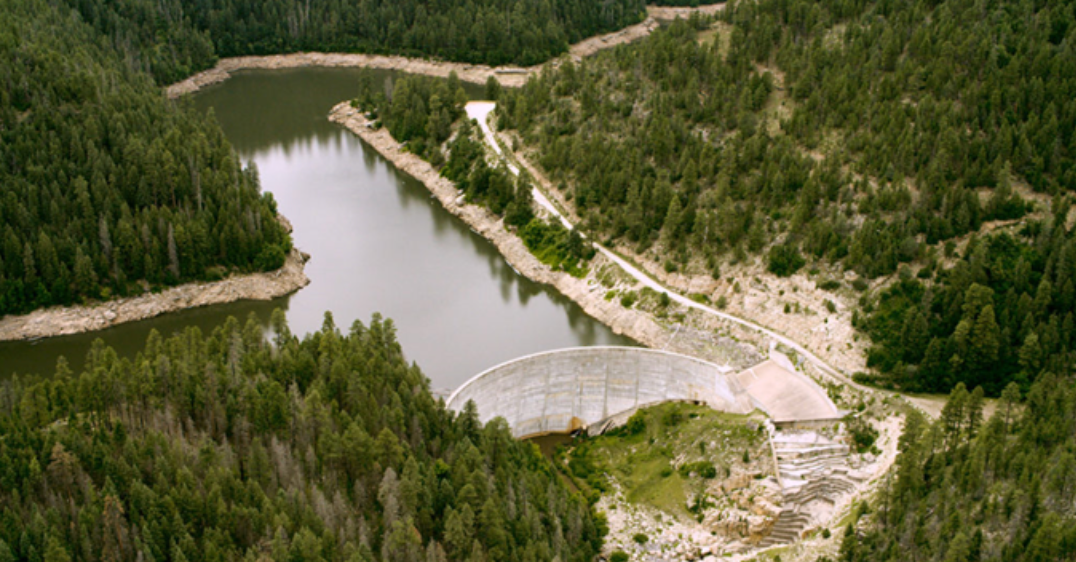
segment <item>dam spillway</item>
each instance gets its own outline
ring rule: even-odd
[[[445,404],[450,409],[460,412],[468,401],[474,401],[482,423],[497,417],[504,417],[515,436],[520,438],[606,426],[612,419],[622,420],[635,409],[668,401],[689,401],[703,404],[720,411],[744,414],[758,408],[778,422],[839,418],[839,412],[821,389],[810,379],[771,360],[740,373],[685,355],[643,348],[625,347],[585,347],[549,351],[521,357],[493,367],[473,377],[451,394]]]
[[[448,398],[447,407],[459,411],[470,400],[475,401],[481,421],[485,422],[498,416],[505,418],[517,438],[549,433],[566,432],[597,424],[616,415],[644,406],[674,400],[701,402],[719,410],[741,413],[748,413],[753,407],[739,384],[717,365],[682,355],[640,348],[620,347],[587,347],[552,351],[525,356],[494,367],[470,379]]]

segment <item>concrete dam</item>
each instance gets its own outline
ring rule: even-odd
[[[625,419],[638,408],[669,401],[687,401],[704,404],[719,411],[744,414],[758,408],[779,423],[836,419],[841,415],[820,387],[807,377],[772,359],[740,373],[685,355],[635,347],[585,347],[551,351],[521,357],[494,367],[473,377],[452,393],[446,403],[451,410],[460,411],[468,401],[474,400],[481,421],[486,422],[496,417],[504,417],[517,438],[592,428],[598,430]]]

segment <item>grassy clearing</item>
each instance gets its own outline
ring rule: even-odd
[[[561,460],[567,463],[568,471],[584,490],[591,494],[598,494],[610,490],[610,476],[622,488],[625,498],[630,502],[648,505],[675,516],[693,517],[701,507],[689,505],[689,500],[701,495],[710,480],[727,478],[733,466],[763,462],[769,451],[761,415],[736,415],[714,411],[707,407],[681,403],[668,403],[638,411],[625,426],[607,434],[578,441],[569,450],[560,450]]]

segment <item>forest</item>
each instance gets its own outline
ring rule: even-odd
[[[873,344],[868,355],[868,364],[886,374],[879,382],[913,391],[946,392],[958,382],[983,387],[987,394],[996,397],[1009,382],[1015,381],[1025,393],[1042,371],[1070,373],[1076,357],[1076,287],[1076,230],[1065,225],[1070,205],[1061,205],[1054,216],[1042,221],[1029,221],[1016,235],[1005,232],[973,239],[952,267],[940,269],[932,281],[917,279],[904,269],[896,282],[866,304],[867,315],[860,317],[859,327],[870,333]],[[870,383],[872,377],[857,377]]]
[[[357,321],[345,332],[336,327],[328,312],[321,330],[300,338],[290,333],[280,309],[271,317],[271,339],[253,317],[244,325],[233,318],[206,335],[193,327],[167,338],[154,331],[135,358],[121,358],[98,339],[90,350],[84,371],[73,374],[62,357],[53,376],[4,381],[0,392],[0,560],[116,560],[443,561],[451,560],[590,561],[599,552],[606,525],[581,495],[570,491],[535,445],[515,440],[503,420],[480,424],[472,404],[456,415],[430,394],[428,380],[397,344],[393,321],[375,315],[367,325]]]
[[[571,43],[637,23],[645,17],[644,0],[440,0],[433,2],[414,0],[360,0],[352,2],[333,0],[66,0],[99,34],[109,37],[135,66],[151,73],[160,85],[166,85],[213,66],[219,58],[309,51],[393,54],[492,65],[512,64],[534,65],[566,52]]]
[[[824,2],[765,0],[732,4],[713,21],[695,16],[667,27],[644,40],[546,71],[519,90],[505,90],[498,106],[498,126],[517,135],[582,216],[584,229],[604,240],[662,257],[666,269],[721,274],[721,266],[759,259],[776,275],[788,276],[814,263],[853,272],[864,281],[898,276],[902,282],[884,295],[864,295],[857,325],[873,338],[871,366],[883,374],[882,382],[911,389],[948,392],[958,380],[996,396],[1009,381],[1020,379],[1024,390],[1049,360],[1068,365],[1072,341],[1064,326],[1073,301],[1063,293],[1072,276],[1066,255],[1067,222],[1055,220],[1076,180],[1076,20],[1071,2],[928,1]],[[989,290],[988,302],[964,306],[965,294],[974,283]],[[1016,303],[1042,293],[1043,310],[1030,318]],[[1025,367],[1018,353],[1032,335]],[[921,366],[933,341],[931,361]],[[1006,250],[995,260],[992,247]],[[898,341],[906,331],[911,346]]]
[[[1076,559],[1076,519],[1072,510],[1076,500],[1076,391],[1070,378],[1046,373],[1033,384],[1024,404],[1019,403],[1020,392],[1014,382],[1004,390],[993,416],[984,420],[981,389],[969,393],[961,382],[953,390],[939,420],[929,423],[915,410],[906,419],[895,465],[881,485],[873,506],[857,509],[866,519],[837,531],[843,534],[838,560],[842,562],[870,562],[942,560],[947,562],[998,561],[1056,561]],[[818,562],[833,562],[824,557]]]
[[[119,52],[67,9],[38,0],[5,0],[0,20],[0,313],[25,313],[36,308],[134,294],[187,281],[216,279],[233,272],[279,269],[291,247],[291,237],[278,220],[275,202],[260,191],[256,169],[244,168],[216,123],[185,104],[168,103],[146,74],[130,69]]]
[[[500,160],[490,165],[479,125],[466,117],[463,107],[468,100],[454,72],[445,80],[419,76],[409,76],[376,84],[370,71],[360,73],[358,94],[350,103],[365,113],[375,127],[385,127],[396,140],[406,144],[407,150],[423,158],[440,170],[442,176],[456,183],[468,202],[482,206],[504,219],[506,226],[516,229],[528,249],[543,263],[578,277],[586,273],[586,263],[595,255],[595,249],[574,230],[569,231],[556,221],[547,221],[533,214],[532,181],[525,171],[515,178]],[[500,89],[492,78],[486,86],[490,98],[496,98]]]

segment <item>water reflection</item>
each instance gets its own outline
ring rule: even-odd
[[[93,341],[99,338],[116,349],[121,357],[132,357],[143,348],[148,333],[152,328],[166,336],[183,331],[186,327],[195,326],[208,334],[230,316],[235,316],[244,322],[252,313],[263,326],[267,325],[272,311],[277,308],[288,310],[290,297],[284,297],[270,301],[247,301],[188,310],[136,322],[123,324],[100,331],[69,336],[44,339],[33,342],[0,342],[0,378],[5,378],[15,373],[52,374],[58,357],[62,354],[74,370],[81,369]]]
[[[140,349],[150,328],[168,334],[192,324],[207,332],[233,314],[242,319],[252,312],[265,323],[274,307],[285,306],[292,331],[298,335],[321,328],[324,312],[332,310],[336,324],[344,330],[356,320],[367,322],[375,311],[394,320],[399,338],[410,359],[417,361],[436,388],[453,388],[475,373],[517,356],[560,347],[601,344],[630,344],[591,318],[568,299],[515,273],[493,246],[444,209],[417,180],[395,168],[355,136],[325,118],[331,106],[354,93],[358,72],[346,69],[299,69],[243,73],[194,97],[196,107],[212,110],[243,160],[257,164],[263,188],[272,193],[295,228],[295,244],[313,256],[306,269],[312,284],[288,298],[268,303],[240,303],[188,311],[93,334],[45,340],[33,346],[25,343],[0,344],[0,377],[12,372],[52,372],[59,352],[80,365],[91,342],[99,336],[128,356]]]

